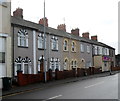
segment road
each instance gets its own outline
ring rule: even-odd
[[[114,75],[104,77],[94,78],[93,78],[85,80],[74,82],[62,84],[46,88],[35,90],[28,92],[21,93],[19,94],[15,94],[10,96],[6,96],[5,99],[45,99],[42,101],[47,101],[53,99],[118,99],[118,74]]]

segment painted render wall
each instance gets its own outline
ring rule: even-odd
[[[4,77],[11,77],[12,75],[11,56],[11,33],[10,35],[11,29],[10,25],[11,23],[11,4],[10,0],[7,2],[2,3],[2,0],[0,3],[0,17],[1,15],[0,20],[0,38],[4,40],[4,42],[3,40],[1,44],[0,42],[1,45],[0,46],[4,46],[1,48],[4,50],[0,50],[0,52],[5,52],[5,63],[0,63],[0,72],[1,70],[0,75],[0,90],[2,87],[2,82],[1,78]]]

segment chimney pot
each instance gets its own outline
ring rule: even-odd
[[[42,18],[39,20],[39,24],[40,24],[44,25],[44,18]],[[48,19],[45,17],[45,26],[49,27],[48,26]]]
[[[61,24],[57,26],[57,29],[62,30],[66,32],[66,25],[65,24]]]
[[[77,29],[72,29],[71,32],[71,34],[78,36],[79,36],[79,28],[75,28]]]
[[[90,39],[89,38],[89,32],[86,32],[82,34],[82,37]]]
[[[24,19],[23,18],[23,9],[22,8],[18,8],[13,12],[13,16],[20,18]]]
[[[96,41],[98,41],[97,36],[96,34],[95,36],[91,36],[91,40]]]

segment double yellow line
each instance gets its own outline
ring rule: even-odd
[[[6,95],[2,96],[0,96],[0,99],[5,98],[12,96],[13,96],[25,93],[31,92],[36,90],[45,89],[43,88],[34,88],[34,89],[22,91],[11,94]]]

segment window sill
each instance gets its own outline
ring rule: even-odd
[[[68,52],[68,50],[63,50],[64,52]]]
[[[57,51],[59,50],[52,49],[52,51]]]
[[[38,48],[38,50],[44,50],[44,48]],[[45,50],[46,50],[46,49],[45,48]]]
[[[26,46],[17,46],[20,48],[29,48]]]
[[[71,51],[72,53],[76,53],[76,51]]]

